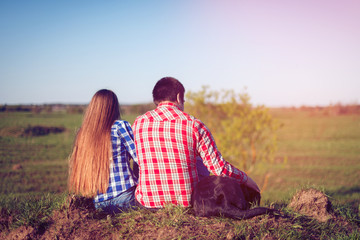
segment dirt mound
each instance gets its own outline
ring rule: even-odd
[[[29,126],[25,129],[21,135],[23,137],[31,137],[42,136],[47,135],[51,133],[61,133],[65,131],[65,128],[63,127],[54,127],[42,126],[38,125],[40,126]]]
[[[316,219],[321,222],[325,222],[329,219],[333,217],[331,213],[332,211],[332,205],[330,201],[326,195],[320,191],[315,189],[305,189],[307,190],[302,190],[296,193],[293,197],[291,201],[288,206],[296,211],[300,213]]]
[[[92,199],[83,198],[75,197],[69,197],[69,201],[68,205],[59,210],[53,212],[50,222],[50,226],[46,231],[39,239],[102,239],[104,232],[104,228],[96,215],[95,209],[93,204]]]
[[[30,125],[25,128],[24,127],[16,126],[5,127],[0,129],[0,136],[22,137],[34,137],[43,136],[51,134],[57,134],[66,131],[66,128],[62,127],[52,126],[43,126],[41,125],[31,126]]]
[[[192,209],[185,209],[174,206],[170,206],[154,212],[146,209],[139,209],[114,215],[107,215],[101,211],[96,211],[91,199],[79,197],[69,197],[68,201],[58,210],[54,211],[47,221],[43,224],[34,226],[21,226],[15,229],[8,229],[12,220],[5,208],[0,211],[0,239],[122,239],[249,239],[272,239],[285,238],[318,239],[324,236],[323,227],[329,222],[321,223],[314,221],[308,221],[308,217],[286,216],[282,217],[258,216],[248,220],[235,220],[199,217],[195,217]],[[330,210],[332,205],[324,194],[314,189],[300,191],[295,194],[289,206],[306,215],[323,220],[331,217]],[[331,227],[324,227],[330,238],[336,239],[339,233],[349,235],[358,230],[358,226],[338,218],[334,218]],[[5,232],[1,233],[2,228]]]
[[[34,228],[29,226],[20,226],[20,227],[10,232],[6,237],[6,239],[13,240],[34,239],[36,238],[36,232]]]
[[[15,171],[23,169],[23,166],[20,164],[15,164],[12,166],[12,170]]]
[[[21,226],[8,232],[3,235],[0,235],[0,239],[6,235],[6,239],[12,240],[29,239],[45,239],[43,240],[52,239],[103,239],[104,234],[109,232],[104,231],[104,227],[98,219],[105,217],[102,215],[100,216],[95,210],[92,199],[90,199],[79,197],[69,197],[68,202],[59,210],[54,211],[48,221],[44,225],[35,227],[29,226]],[[12,220],[10,216],[7,213],[5,209],[1,209],[1,215],[0,222],[2,231],[3,230],[9,229],[9,225]]]

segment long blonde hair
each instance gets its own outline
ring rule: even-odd
[[[98,193],[105,193],[108,187],[110,170],[110,159],[112,159],[112,151],[110,135],[111,133],[111,127],[115,120],[120,119],[120,111],[117,97],[111,90],[102,89],[95,93],[90,102],[84,115],[83,123],[76,136],[72,154],[70,158],[69,171],[69,190],[74,193],[92,197]]]

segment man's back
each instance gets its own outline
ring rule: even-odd
[[[191,200],[191,194],[195,185],[198,181],[198,176],[196,166],[196,156],[199,155],[204,160],[204,164],[216,175],[226,175],[238,179],[240,183],[247,180],[247,175],[235,168],[228,163],[224,161],[216,146],[215,142],[206,126],[199,120],[183,112],[173,103],[165,102],[167,103],[160,103],[156,109],[141,116],[136,119],[133,126],[134,136],[139,166],[139,184],[136,191],[136,197],[139,202],[146,207],[153,208],[159,208],[168,203],[185,206],[190,206]]]
[[[133,126],[135,141],[137,148],[138,158],[140,169],[139,178],[139,184],[136,193],[137,200],[144,206],[154,208],[163,207],[164,204],[169,203],[184,205],[189,207],[190,201],[188,197],[197,181],[196,164],[196,147],[192,129],[194,118],[182,112],[174,104],[168,103],[166,104],[160,104],[158,108],[145,114],[141,117],[137,118]]]

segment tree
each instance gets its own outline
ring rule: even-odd
[[[279,125],[272,117],[265,106],[259,106],[253,107],[250,103],[250,98],[247,93],[238,94],[231,90],[226,90],[216,91],[210,90],[208,86],[204,86],[199,92],[193,92],[189,91],[186,96],[186,108],[189,113],[202,120],[211,131],[218,146],[225,160],[237,166],[246,171],[250,172],[258,162],[272,162],[274,159],[274,154],[277,148],[277,140],[276,131]]]

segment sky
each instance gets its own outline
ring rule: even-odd
[[[147,103],[152,101],[151,93],[154,85],[162,77],[171,76],[180,80],[188,91],[198,92],[203,86],[209,86],[212,90],[231,89],[239,93],[249,93],[251,104],[278,107],[310,105],[317,106],[341,103],[346,104],[360,104],[360,0],[206,0],[98,1],[56,1],[0,0],[0,104],[47,104],[54,103],[87,104],[96,91],[103,88],[111,89],[116,93],[121,104]]]

